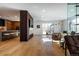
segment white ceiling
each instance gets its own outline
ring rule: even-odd
[[[34,19],[35,20],[39,21],[38,20],[44,21],[48,21],[59,20],[63,20],[67,18],[67,4],[65,3],[8,3],[10,4],[7,3],[5,4],[0,4],[0,8],[1,6],[0,10],[2,8],[4,7],[6,11],[6,8],[11,8],[12,11],[12,9],[19,10],[28,10],[30,14],[31,14]],[[9,12],[8,11],[8,13],[9,13]],[[15,13],[16,15],[16,12]]]

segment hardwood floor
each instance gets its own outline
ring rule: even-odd
[[[24,42],[20,42],[19,38],[20,39],[18,36],[17,38],[5,41],[0,41],[0,55],[5,56],[64,56],[64,51],[61,47],[60,49],[59,43],[58,45],[57,42],[52,42],[52,41],[50,37],[46,37],[42,36],[44,37],[40,36],[34,36],[34,37],[29,40],[30,41]]]

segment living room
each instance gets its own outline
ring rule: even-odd
[[[63,55],[61,56],[68,55],[74,55],[74,54],[66,54],[68,49],[69,49],[71,48],[67,48],[67,50],[65,50],[66,46],[65,48],[65,41],[64,34],[67,35],[75,34],[75,32],[77,33],[79,28],[78,27],[79,24],[75,21],[78,21],[78,16],[77,13],[79,12],[75,10],[78,10],[78,4],[68,3],[69,4],[65,3],[45,3],[47,4],[41,3],[36,4],[31,3],[27,4],[20,4],[14,3],[16,4],[1,4],[0,6],[4,6],[5,7],[0,7],[0,18],[1,18],[0,20],[1,24],[0,22],[1,27],[0,28],[1,34],[0,38],[1,42],[0,40],[1,48],[0,46],[1,52],[0,50],[1,54],[0,55],[34,55],[32,56],[37,55],[44,55],[48,56],[47,55],[59,56]],[[72,50],[68,51],[68,52],[72,52],[74,50],[70,51]],[[77,54],[79,53],[73,52],[76,53],[75,56],[76,54],[79,55]],[[67,45],[71,47],[69,44]],[[71,39],[73,37],[72,35]],[[69,39],[68,37],[67,39]],[[11,40],[8,40],[9,39]]]

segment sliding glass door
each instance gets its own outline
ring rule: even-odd
[[[79,4],[73,3],[69,3],[67,7],[67,14],[68,26],[68,30],[69,34],[71,31],[75,31],[75,32],[79,33]]]
[[[76,23],[77,29],[77,33],[79,33],[79,4],[76,4],[76,19],[77,17],[76,21],[77,19],[77,25]]]

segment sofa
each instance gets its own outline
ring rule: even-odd
[[[67,49],[68,49],[71,56],[79,56],[79,35],[73,35],[75,36],[67,35],[63,38],[65,38],[65,55],[67,55]]]
[[[0,32],[0,40],[3,41],[8,40],[14,38],[18,36],[17,33],[18,33],[17,30],[6,30],[8,31]]]

